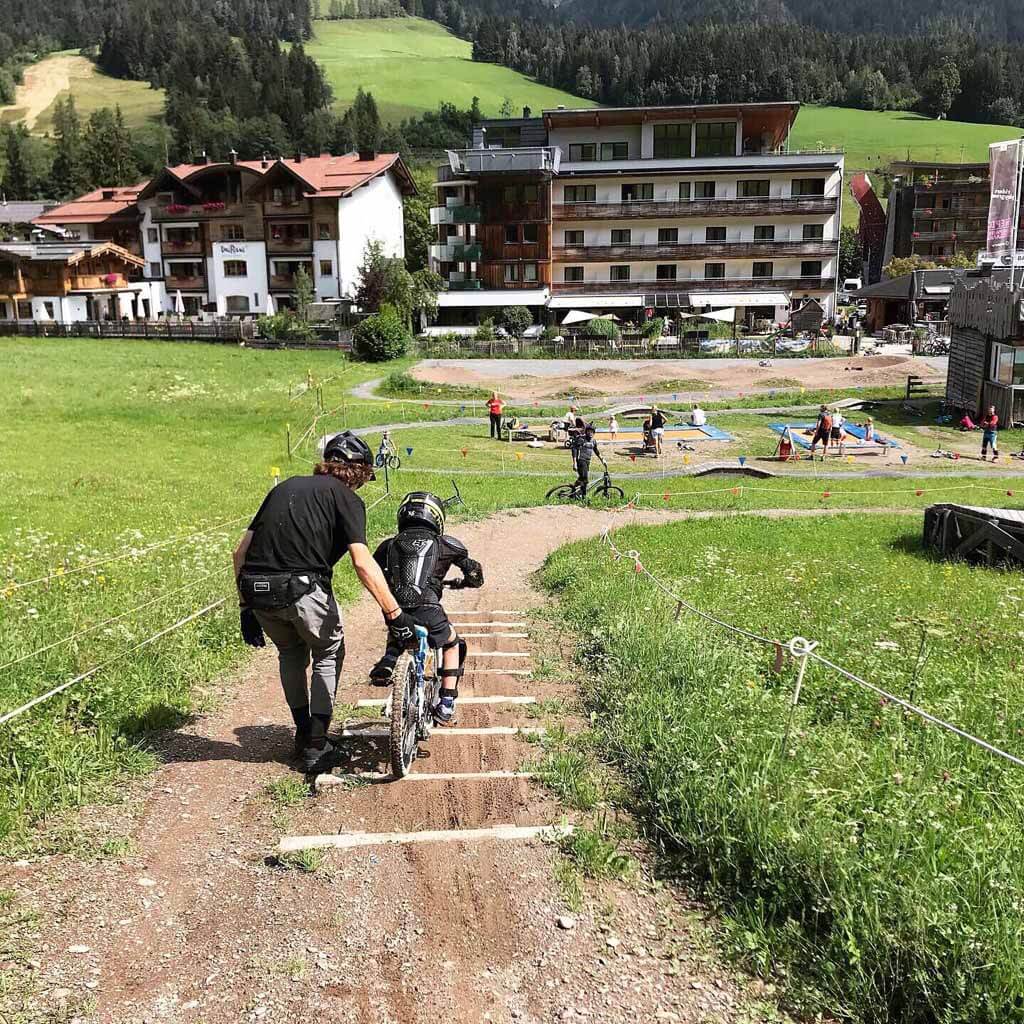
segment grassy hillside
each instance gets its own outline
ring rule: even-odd
[[[593,103],[539,84],[518,73],[498,65],[471,62],[471,44],[456,37],[436,23],[416,18],[316,21],[314,39],[307,44],[306,52],[323,64],[335,93],[337,109],[347,109],[360,85],[373,92],[383,119],[394,121],[435,109],[442,100],[468,109],[474,95],[479,97],[481,108],[488,116],[496,116],[504,98],[508,98],[517,114],[525,104],[535,111],[560,104],[589,107]]]
[[[120,105],[128,125],[137,128],[150,124],[163,111],[163,90],[154,90],[146,83],[113,78],[99,71],[91,61],[74,51],[65,51],[48,56],[25,70],[23,84],[17,88],[15,105],[0,108],[0,118],[3,122],[24,121],[34,133],[43,134],[52,128],[53,108],[56,101],[70,93],[74,96],[80,114],[85,117],[100,107]]]

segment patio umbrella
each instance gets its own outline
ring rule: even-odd
[[[596,314],[578,310],[570,310],[564,318],[562,324],[565,326],[587,322],[593,319],[597,318]]]
[[[719,310],[702,314],[703,318],[722,322],[735,323],[736,308],[732,307],[725,309]]]
[[[179,316],[184,315],[185,311],[183,297],[180,289],[176,291],[174,301],[174,312]]]
[[[275,303],[272,295],[268,294],[265,309],[265,316],[274,316],[276,313]]]
[[[45,304],[40,303],[36,309],[35,320],[39,322],[50,322],[51,319],[46,309]]]
[[[227,305],[226,296],[222,295],[218,295],[216,302],[217,314],[220,317],[225,317],[227,314]]]

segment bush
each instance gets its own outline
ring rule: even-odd
[[[395,308],[386,304],[378,312],[368,317],[357,325],[353,334],[353,350],[357,358],[372,362],[381,362],[399,358],[405,355],[410,341],[410,335],[406,324]]]
[[[612,320],[605,318],[597,318],[587,323],[582,332],[585,336],[613,340],[618,340],[620,337],[620,331],[617,324]]]
[[[474,334],[474,339],[480,341],[486,341],[490,342],[496,339],[495,325],[493,319],[488,317],[481,321]]]
[[[643,324],[640,330],[641,335],[646,339],[653,340],[660,338],[664,331],[665,319],[660,317],[654,317]]]
[[[541,335],[542,340],[552,340],[562,335],[561,329],[556,325],[547,325],[544,329]]]
[[[260,317],[257,323],[260,334],[264,337],[275,341],[298,340],[304,340],[312,337],[313,332],[307,323],[299,318],[294,312],[288,309],[281,309],[276,315]]]
[[[533,317],[527,308],[523,306],[506,306],[501,313],[501,323],[511,336],[519,337],[533,324]]]

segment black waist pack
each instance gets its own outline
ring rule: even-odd
[[[295,574],[289,573],[260,573],[242,572],[239,577],[238,584],[240,594],[247,606],[257,610],[279,610],[290,606],[311,591],[319,583],[319,576],[312,573]]]

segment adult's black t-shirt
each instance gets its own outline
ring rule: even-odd
[[[661,429],[665,427],[666,419],[664,415],[659,411],[652,413],[651,420],[651,429]]]
[[[342,558],[350,544],[366,544],[366,518],[365,505],[355,492],[340,481],[328,475],[292,477],[273,488],[267,495],[249,528],[254,534],[245,558],[244,569],[262,573],[308,572],[331,576],[334,564]]]

